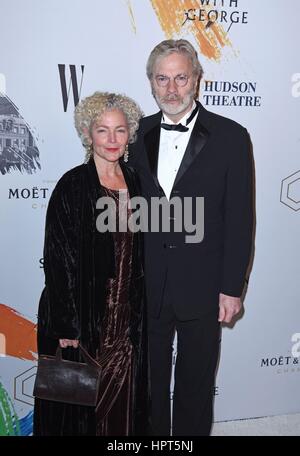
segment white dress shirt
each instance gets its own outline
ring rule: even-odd
[[[188,125],[189,130],[185,132],[172,131],[161,128],[159,149],[158,166],[158,175],[157,173],[158,180],[167,198],[170,199],[170,196],[175,179],[185,152],[188,143],[194,126],[196,121],[197,116],[196,114]],[[185,126],[187,120],[196,106],[195,100],[191,109],[191,110],[182,117],[178,123],[180,123]],[[175,124],[163,113],[162,119],[161,123]]]

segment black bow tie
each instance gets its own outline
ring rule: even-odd
[[[185,132],[189,130],[189,128],[188,127],[181,124],[182,123],[177,124],[173,124],[161,123],[161,128],[166,129],[164,130],[174,131]],[[186,125],[188,125],[192,120],[194,118],[198,111],[198,106],[197,104],[195,108],[189,117],[186,122]]]
[[[166,130],[174,131],[185,132],[189,130],[189,128],[181,124],[182,123],[177,124],[173,124],[161,123],[161,128],[162,128]]]

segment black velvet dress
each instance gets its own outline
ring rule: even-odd
[[[101,326],[100,347],[98,361],[103,368],[99,396],[100,400],[96,408],[96,417],[97,435],[132,435],[132,427],[133,393],[134,392],[133,375],[135,359],[132,344],[129,337],[130,313],[130,287],[132,268],[132,257],[133,233],[129,231],[123,232],[117,231],[113,233],[115,254],[116,278],[107,279],[107,294],[106,311]],[[116,222],[118,227],[120,218],[126,223],[130,213],[128,206],[128,194],[126,190],[121,192],[104,188],[106,195],[114,200],[116,207]]]
[[[103,375],[100,394],[100,401],[96,408],[35,399],[33,435],[146,435],[149,428],[149,411],[148,351],[147,344],[142,244],[141,233],[100,233],[96,227],[97,216],[102,213],[96,207],[97,199],[107,195],[107,190],[100,185],[95,163],[92,158],[87,164],[81,165],[67,172],[59,181],[52,193],[47,210],[44,253],[45,287],[41,296],[38,314],[38,353],[54,355],[60,338],[79,339],[91,356],[99,360],[103,367]],[[122,162],[121,166],[130,198],[140,194],[139,181],[136,172]],[[63,350],[63,358],[82,361],[78,350],[70,347]]]

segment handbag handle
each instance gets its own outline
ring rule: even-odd
[[[100,368],[100,366],[95,359],[92,358],[84,347],[79,343],[78,347],[80,350],[83,357],[87,364],[94,366],[92,367]],[[59,344],[58,345],[56,352],[55,357],[57,361],[62,361],[62,350]]]

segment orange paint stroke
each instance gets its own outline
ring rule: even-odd
[[[218,24],[214,23],[211,26],[211,30],[213,30],[215,34],[216,38],[221,46],[223,47],[227,44],[229,44],[229,41],[227,40],[226,33],[223,28],[221,28]]]
[[[199,46],[201,54],[211,59],[219,60],[221,56],[221,48],[225,47],[226,45],[231,46],[231,42],[227,37],[226,33],[222,26],[216,22],[212,23],[211,26],[206,29],[207,22],[198,20],[199,14],[199,1],[195,0],[151,0],[155,12],[160,22],[162,28],[165,34],[168,39],[172,38],[176,35],[180,35],[187,29],[193,34]],[[192,18],[194,12],[196,15],[195,20],[186,20],[186,16],[184,12],[191,9],[190,16]],[[201,6],[201,9],[210,10],[211,6]]]
[[[127,0],[127,5],[131,21],[131,24],[134,32],[136,35],[136,28],[134,16],[132,6],[130,0]]]
[[[13,309],[3,304],[0,304],[0,334],[4,336],[5,344],[5,354],[11,356],[16,357],[21,359],[32,360],[36,359],[35,353],[37,353],[36,326],[34,323],[24,317]]]

